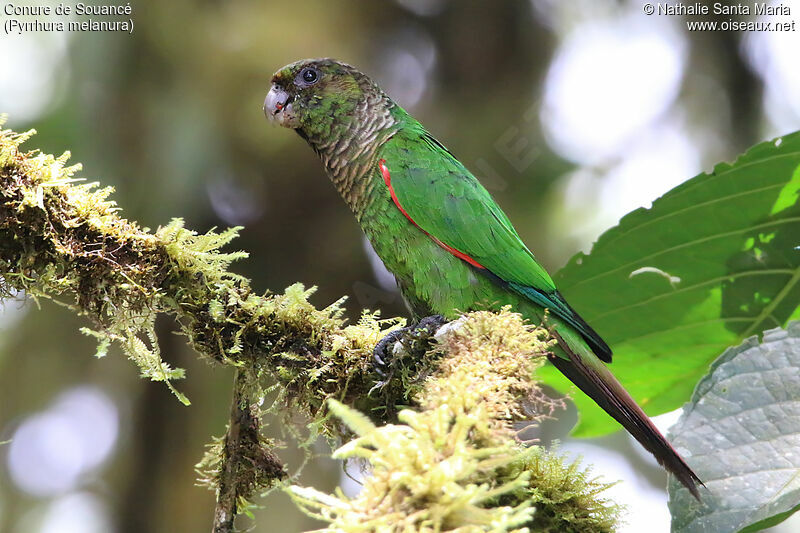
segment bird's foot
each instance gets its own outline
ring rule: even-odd
[[[438,329],[448,322],[442,315],[432,315],[422,319],[416,324],[390,332],[379,341],[373,352],[373,356],[376,371],[383,379],[376,384],[373,390],[382,388],[391,380],[401,360],[411,354],[427,351],[430,346],[432,337]]]

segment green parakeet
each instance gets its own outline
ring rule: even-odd
[[[507,304],[537,325],[546,320],[558,342],[549,360],[564,374],[632,434],[669,471],[698,498],[699,479],[605,366],[611,361],[612,350],[563,298],[549,275],[520,238],[510,221],[473,174],[422,126],[366,76],[351,66],[329,59],[299,61],[276,71],[263,107],[267,118],[296,131],[319,156],[331,181],[354,214],[378,256],[396,278],[399,289],[416,319],[436,313],[454,319],[460,310],[497,309]]]

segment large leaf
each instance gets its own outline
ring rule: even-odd
[[[724,349],[766,329],[784,325],[790,318],[799,316],[800,276],[800,131],[779,139],[754,146],[733,164],[718,164],[710,174],[702,174],[682,184],[654,202],[652,208],[634,210],[599,238],[589,255],[578,254],[556,275],[556,283],[571,304],[599,333],[615,351],[611,370],[651,416],[675,409],[687,401],[697,381],[705,374],[708,366]],[[619,427],[583,394],[573,395],[583,417],[574,433],[582,436],[601,435]],[[563,390],[569,384],[551,368],[542,370],[547,381]]]
[[[727,533],[758,531],[781,522],[800,507],[800,322],[792,322],[786,330],[776,329],[765,332],[762,345],[754,335],[738,347],[728,349],[711,367],[709,374],[700,381],[680,420],[670,432],[671,439],[709,490],[701,490],[702,504],[698,502],[673,478],[669,486],[673,533],[697,533],[704,532]]]

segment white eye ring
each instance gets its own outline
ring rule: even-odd
[[[308,86],[315,84],[320,78],[320,74],[318,70],[311,67],[307,67],[302,70],[297,76],[296,81],[299,85]]]

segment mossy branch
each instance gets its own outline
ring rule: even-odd
[[[239,228],[201,234],[189,231],[178,218],[153,233],[121,217],[108,189],[73,178],[80,166],[66,166],[69,154],[56,157],[18,149],[32,133],[0,132],[0,270],[2,295],[53,299],[88,319],[93,327],[83,331],[98,339],[98,357],[116,343],[139,367],[143,376],[166,383],[182,402],[189,402],[171,383],[185,375],[162,360],[153,326],[158,313],[173,316],[199,356],[237,369],[227,435],[217,440],[199,467],[203,479],[217,491],[216,531],[233,531],[233,519],[256,493],[280,483],[287,473],[260,432],[261,405],[268,389],[278,393],[276,404],[307,415],[313,429],[331,438],[358,437],[336,453],[341,458],[362,457],[372,462],[373,472],[357,500],[328,496],[309,489],[292,489],[300,504],[331,522],[330,531],[531,531],[546,528],[561,531],[606,531],[612,523],[617,509],[596,496],[605,486],[537,447],[524,448],[515,438],[511,422],[541,415],[553,407],[530,377],[546,349],[547,331],[524,325],[517,314],[477,313],[441,330],[433,346],[418,346],[400,364],[396,377],[376,393],[369,393],[380,378],[372,367],[372,347],[401,319],[381,320],[368,312],[354,325],[345,324],[341,300],[321,310],[307,301],[314,290],[296,284],[281,294],[256,295],[245,278],[229,272],[230,263],[247,256],[244,252],[224,253],[219,250],[237,235]],[[404,404],[418,409],[401,411],[398,424],[381,425]]]
[[[201,234],[186,229],[179,218],[152,233],[119,216],[119,208],[107,197],[113,191],[72,177],[81,166],[65,166],[69,153],[58,157],[19,150],[19,145],[33,133],[19,134],[6,130],[0,132],[0,266],[2,295],[53,299],[89,319],[95,328],[82,331],[99,339],[98,356],[104,355],[110,344],[117,343],[139,367],[144,377],[169,383],[184,376],[182,369],[174,369],[161,360],[154,328],[155,318],[160,312],[175,317],[194,349],[205,358],[246,370],[252,384],[268,373],[286,389],[285,398],[311,417],[316,416],[330,396],[349,404],[366,397],[376,378],[371,366],[371,350],[384,333],[402,321],[394,320],[379,321],[367,313],[358,324],[346,326],[341,299],[320,311],[307,301],[314,291],[296,283],[281,294],[257,295],[247,280],[227,270],[231,262],[247,256],[244,252],[224,253],[218,250],[236,237],[240,228]]]

